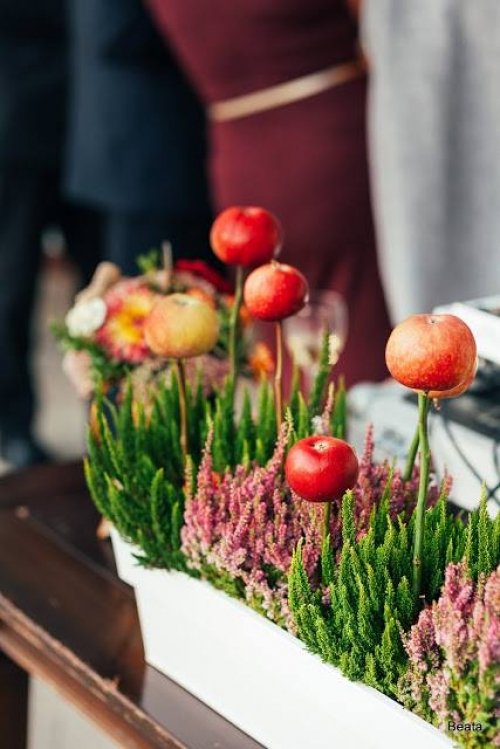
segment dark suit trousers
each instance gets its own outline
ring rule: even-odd
[[[211,222],[210,216],[188,219],[170,218],[161,214],[142,212],[112,212],[107,215],[105,223],[105,250],[106,258],[116,263],[126,275],[136,275],[138,270],[135,258],[153,249],[160,249],[162,242],[169,241],[172,245],[174,257],[203,259],[217,267],[217,261],[210,249],[208,240]]]
[[[30,366],[30,330],[37,280],[41,258],[41,235],[46,226],[57,225],[63,230],[69,251],[79,266],[84,277],[89,277],[98,259],[100,245],[99,220],[95,213],[69,204],[60,199],[59,175],[56,171],[37,170],[21,167],[8,167],[0,170],[0,432],[9,435],[26,435],[30,432],[34,409],[34,396]]]

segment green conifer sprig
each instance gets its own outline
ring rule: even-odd
[[[401,517],[392,522],[388,511],[392,478],[390,476],[382,501],[372,513],[368,532],[357,540],[353,496],[349,491],[343,498],[342,509],[343,546],[334,565],[328,543],[323,544],[321,567],[322,586],[315,587],[305,574],[300,544],[294,553],[289,579],[289,603],[298,635],[310,650],[341,669],[347,677],[364,682],[391,696],[396,694],[398,680],[404,670],[407,658],[402,645],[401,635],[415,620],[421,605],[412,592],[412,549],[415,524],[414,515],[407,524]],[[483,493],[479,509],[472,513],[468,525],[447,510],[445,496],[441,497],[435,506],[427,510],[425,547],[427,551],[423,566],[423,589],[428,602],[437,598],[444,579],[444,571],[448,562],[466,558],[475,580],[482,573],[489,573],[499,561],[498,522],[490,520],[486,508],[486,498]],[[329,597],[329,603],[324,602],[325,590]]]
[[[135,402],[130,384],[126,387],[122,403],[115,405],[98,393],[95,402],[95,423],[88,436],[88,457],[85,463],[85,473],[90,492],[100,513],[111,521],[122,535],[142,550],[141,563],[150,566],[182,569],[186,566],[180,550],[180,534],[184,509],[184,468],[179,436],[179,388],[175,377],[169,383],[158,385],[146,410],[140,402]],[[277,437],[277,429],[272,389],[266,381],[260,385],[257,413],[253,415],[249,393],[244,394],[242,410],[237,419],[234,413],[234,401],[230,380],[211,400],[204,397],[199,379],[192,389],[187,387],[187,396],[191,474],[195,476],[210,426],[214,428],[213,451],[214,470],[221,472],[240,463],[249,465],[253,461],[264,466],[273,454]],[[295,435],[297,439],[311,433],[311,408],[298,391],[295,396],[297,416]],[[327,361],[323,355],[314,387],[315,411],[321,408],[320,392],[324,394],[326,385],[325,372]],[[224,580],[224,587],[232,587]]]
[[[330,353],[330,330],[326,328],[323,333],[317,372],[309,396],[308,410],[310,419],[317,415],[320,415],[324,401],[326,391],[331,374]]]

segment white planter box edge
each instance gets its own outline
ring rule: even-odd
[[[111,534],[119,575],[135,589],[147,662],[174,680],[268,749],[421,749],[449,749],[454,745],[446,736],[395,702],[370,687],[349,681],[338,670],[307,651],[300,641],[254,611],[204,582],[193,579],[183,573],[144,569],[138,566],[133,556],[134,550],[113,528]]]

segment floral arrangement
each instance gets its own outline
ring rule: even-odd
[[[203,373],[204,394],[209,394],[215,385],[223,383],[228,371],[229,322],[234,302],[231,284],[202,261],[179,260],[169,271],[171,264],[168,247],[164,254],[166,268],[160,269],[158,253],[153,252],[138,259],[142,274],[132,278],[122,277],[120,270],[116,265],[106,262],[99,265],[89,286],[79,293],[63,324],[53,324],[53,330],[65,350],[64,369],[81,397],[88,400],[102,384],[108,389],[122,385],[129,376],[137,396],[146,399],[149,388],[164,379],[170,368],[166,360],[155,355],[145,337],[145,322],[159,300],[174,293],[182,293],[205,304],[217,312],[218,322],[218,335],[213,347],[193,366],[188,366],[187,377],[194,382],[198,371]],[[259,346],[251,349],[247,334],[249,317],[244,307],[239,310],[239,344],[236,356],[247,375],[259,376],[273,370],[274,365],[268,347]]]
[[[353,679],[361,680],[400,702],[443,730],[451,730],[448,721],[476,721],[482,730],[452,735],[467,746],[499,745],[496,724],[500,655],[499,606],[500,520],[488,517],[485,498],[471,515],[453,514],[446,503],[452,481],[447,476],[439,487],[432,472],[426,421],[434,400],[458,395],[468,387],[476,371],[476,345],[467,325],[450,315],[416,315],[395,328],[387,344],[386,359],[391,376],[418,394],[418,424],[404,471],[373,461],[373,435],[369,428],[360,461],[346,439],[346,401],[342,381],[333,386],[329,361],[329,331],[325,331],[318,373],[309,394],[303,395],[296,378],[285,398],[281,323],[307,303],[307,282],[299,271],[274,259],[284,238],[280,225],[270,213],[259,208],[232,208],[218,216],[210,236],[215,253],[223,260],[237,265],[236,286],[227,335],[228,375],[207,400],[201,382],[186,378],[186,365],[212,349],[220,330],[213,308],[190,301],[183,292],[163,296],[145,317],[145,343],[158,359],[169,360],[177,376],[156,384],[147,406],[137,398],[130,383],[118,407],[100,394],[89,436],[89,454],[85,467],[88,486],[99,511],[139,550],[139,564],[177,570],[208,581],[300,637],[309,649]],[[245,391],[237,401],[237,384],[242,365],[237,351],[239,315],[243,300],[250,315],[275,326],[274,383],[262,381],[255,398]],[[259,265],[244,279],[247,266]]]

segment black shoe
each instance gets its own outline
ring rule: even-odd
[[[28,435],[2,436],[0,453],[3,460],[8,463],[12,469],[20,469],[39,464],[51,462],[50,456],[32,436]]]

